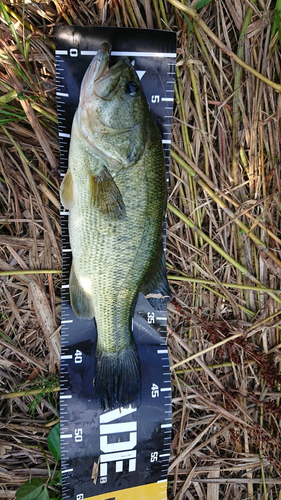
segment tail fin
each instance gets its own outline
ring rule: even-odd
[[[120,352],[112,353],[96,350],[96,363],[95,388],[97,401],[103,410],[116,408],[117,407],[126,406],[130,403],[134,407],[139,407],[141,399],[141,381],[140,364],[136,346],[132,343],[128,348],[124,349]]]

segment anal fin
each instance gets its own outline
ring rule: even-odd
[[[94,309],[91,298],[88,296],[81,286],[75,274],[74,267],[72,263],[70,275],[69,292],[70,290],[70,300],[72,308],[75,314],[78,318],[85,319],[93,319],[95,314],[94,313]]]
[[[106,166],[103,167],[99,175],[95,175],[91,174],[90,181],[90,187],[91,203],[95,206],[110,220],[116,220],[124,218],[126,214],[125,207],[119,188],[110,174]]]
[[[142,286],[140,290],[146,297],[154,308],[154,309],[159,310],[163,309],[163,304],[163,299],[168,299],[172,296],[167,279],[166,270],[166,265],[164,252],[161,244],[161,253],[159,250],[158,258],[156,264],[153,269],[150,269],[150,273],[146,276],[146,279]],[[166,306],[166,300],[164,300],[165,303],[164,306]]]

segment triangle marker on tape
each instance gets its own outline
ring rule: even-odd
[[[142,78],[146,72],[147,71],[137,70],[136,72],[140,80],[142,79]]]

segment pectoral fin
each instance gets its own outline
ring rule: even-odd
[[[62,182],[60,192],[61,201],[64,207],[68,209],[70,209],[73,205],[73,180],[71,172],[68,171],[65,176]]]
[[[124,218],[126,213],[125,210],[125,206],[123,201],[122,196],[117,185],[105,165],[99,175],[95,175],[91,174],[90,181],[91,203],[95,206],[110,220],[116,220]]]

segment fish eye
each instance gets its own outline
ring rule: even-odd
[[[140,87],[138,83],[133,81],[132,82],[128,82],[125,87],[125,93],[134,97],[135,96],[139,93]]]

